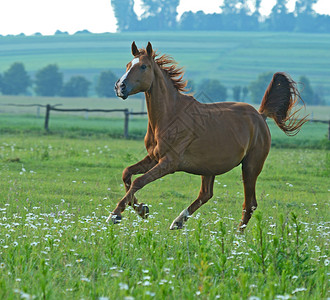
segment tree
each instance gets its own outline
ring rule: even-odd
[[[60,95],[61,93],[63,82],[63,75],[59,70],[57,65],[53,64],[51,64],[38,71],[35,76],[36,77],[35,84],[36,84],[35,91],[37,95],[44,96],[53,96]]]
[[[2,87],[3,79],[1,73],[0,75],[0,93],[2,89]]]
[[[222,6],[219,7],[222,9],[222,13],[227,15],[238,14],[239,10],[239,0],[224,0]]]
[[[4,72],[2,80],[2,93],[8,95],[14,95],[25,94],[27,90],[27,88],[31,85],[31,81],[30,77],[27,73],[23,64],[24,63],[19,63],[17,62],[12,64],[8,70]]]
[[[233,97],[234,101],[241,101],[241,93],[242,89],[241,86],[234,86],[233,89]]]
[[[225,101],[227,98],[227,90],[225,86],[221,84],[219,80],[215,79],[205,79],[200,83],[199,88],[199,93],[207,95],[207,99],[208,97],[212,102]]]
[[[176,19],[177,15],[177,8],[179,4],[180,0],[142,0],[142,5],[145,11],[142,17],[142,21],[145,22],[149,20],[148,24],[153,26],[149,29],[156,30],[169,30],[177,28],[177,23]],[[152,22],[149,21],[152,20]]]
[[[269,24],[269,29],[275,31],[291,31],[294,29],[295,23],[295,19],[293,13],[288,13],[288,10],[286,6],[288,0],[277,0],[276,3],[272,9],[271,13],[268,20],[267,21]]]
[[[273,74],[272,72],[267,72],[259,75],[256,81],[251,82],[249,86],[249,90],[251,94],[251,101],[254,103],[260,103],[269,84],[272,78]]]
[[[246,101],[247,96],[249,92],[249,91],[248,87],[244,86],[242,90],[242,95],[243,93],[242,98],[243,96],[243,101]]]
[[[117,82],[117,77],[109,70],[107,71],[103,71],[98,78],[96,86],[96,88],[95,88],[98,95],[98,96],[103,97],[113,97],[115,96],[114,87],[116,80]]]
[[[263,0],[255,0],[255,10],[253,14],[258,18],[259,18],[261,14],[260,15],[261,1]]]
[[[71,97],[87,97],[90,84],[91,84],[85,77],[81,76],[72,76],[69,81],[63,85],[61,96]]]
[[[206,14],[202,11],[199,11],[195,13],[194,13],[190,11],[183,13],[183,14],[180,19],[179,28],[182,30],[221,30],[222,28],[222,16],[223,15],[214,13],[215,14]]]
[[[111,0],[111,4],[113,8],[115,16],[117,20],[117,26],[119,31],[137,30],[138,28],[138,21],[137,16],[133,9],[134,5],[134,1],[132,0]]]
[[[316,14],[312,7],[315,2],[316,4],[317,0],[297,0],[295,4],[295,10],[294,12],[296,16],[296,29],[297,31],[308,32],[313,32],[317,31],[319,26],[317,26],[316,21]]]
[[[312,7],[318,0],[297,0],[295,4],[295,12],[297,16],[302,15],[308,15],[315,14],[315,12]]]
[[[301,97],[306,104],[314,105],[314,93],[309,80],[306,76],[302,76],[299,78],[299,82],[302,86],[302,88],[300,92]]]
[[[258,21],[258,12],[255,14],[252,13],[249,6],[248,0],[224,0],[223,4],[219,7],[222,9],[223,21],[223,30],[239,30],[244,31],[253,30],[257,30],[259,26]],[[260,6],[260,2],[256,2],[256,6]],[[255,8],[259,10],[259,7]]]

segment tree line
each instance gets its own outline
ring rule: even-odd
[[[26,70],[24,64],[19,62],[15,62],[2,74],[0,74],[0,92],[5,95],[25,95],[32,92],[39,96],[47,96],[52,97],[56,96],[71,97],[87,97],[90,90],[91,82],[83,76],[79,75],[72,76],[68,81],[64,82],[63,75],[56,64],[50,64],[39,70],[35,74],[33,80]],[[96,94],[101,97],[115,97],[114,84],[117,79],[113,72],[109,70],[101,72],[97,79],[95,90]]]
[[[319,32],[330,33],[330,16],[326,15],[318,14],[313,10],[313,5],[319,0],[297,0],[295,4],[295,8],[293,12],[289,12],[287,6],[288,0],[277,0],[268,17],[264,17],[260,15],[261,0],[253,0],[254,5],[252,9],[249,3],[252,1],[246,0],[224,0],[221,6],[221,13],[205,14],[202,10],[195,13],[190,11],[183,13],[179,20],[177,18],[177,8],[179,4],[180,0],[141,0],[144,11],[140,19],[134,11],[134,0],[111,0],[117,22],[118,31],[175,30],[217,30],[240,31],[270,31],[303,32]]]
[[[64,83],[63,74],[55,64],[50,64],[39,70],[35,74],[34,79],[28,74],[23,63],[17,62],[11,65],[3,74],[0,74],[0,92],[5,95],[25,95],[32,92],[39,96],[45,96],[52,97],[56,96],[71,97],[88,97],[90,90],[91,82],[81,75],[75,75]],[[217,79],[204,79],[198,84],[189,79],[187,87],[189,93],[193,93],[197,99],[202,102],[208,102],[227,101],[230,90]],[[253,81],[247,86],[234,86],[231,90],[231,99],[235,101],[245,101],[249,98],[250,102],[255,103],[260,103],[266,89],[272,78],[273,72],[267,72],[259,75],[257,79]],[[95,93],[100,97],[115,97],[114,86],[117,78],[111,70],[107,70],[101,72],[97,78],[95,86]],[[314,92],[309,79],[305,76],[301,76],[298,81],[302,84],[301,95],[306,104],[317,105],[322,105],[324,102],[320,94]]]

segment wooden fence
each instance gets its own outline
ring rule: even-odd
[[[40,108],[46,108],[45,120],[44,124],[44,128],[47,132],[49,129],[49,125],[50,111],[67,112],[106,112],[104,113],[122,112],[124,115],[124,138],[129,138],[129,119],[130,115],[147,115],[147,112],[131,112],[127,109],[113,109],[109,110],[99,109],[89,109],[85,108],[81,109],[67,109],[57,108],[57,106],[61,106],[63,104],[57,104],[53,105],[47,104],[48,105],[34,104],[0,104],[6,106],[29,107],[37,107],[37,116],[41,115],[40,114]],[[310,122],[316,122],[321,123],[328,124],[328,140],[330,140],[330,120],[326,121],[327,120],[319,120],[311,119]]]
[[[147,112],[131,112],[127,109],[112,109],[108,110],[102,109],[89,109],[85,108],[79,109],[67,109],[59,108],[57,107],[63,105],[61,104],[57,104],[53,105],[47,104],[48,105],[34,104],[0,104],[5,106],[28,107],[37,107],[37,116],[41,115],[40,114],[40,108],[44,108],[46,109],[44,125],[44,129],[49,132],[49,125],[50,113],[51,111],[66,112],[102,112],[107,113],[122,112],[124,115],[124,133],[123,131],[124,138],[128,138],[129,136],[129,123],[130,115],[147,115]]]
[[[128,131],[129,125],[129,119],[130,115],[145,115],[148,113],[146,112],[131,112],[130,113],[128,109],[112,109],[108,110],[100,109],[89,109],[85,108],[81,109],[67,109],[57,108],[54,104],[53,106],[48,104],[44,107],[46,107],[46,111],[44,127],[47,132],[49,129],[49,125],[50,111],[67,112],[103,112],[108,113],[119,112],[123,112],[124,114],[124,138],[128,138],[129,136],[129,129]]]

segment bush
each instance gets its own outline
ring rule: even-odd
[[[202,81],[198,87],[199,93],[199,94],[204,95],[205,98],[209,99],[209,102],[213,102],[224,101],[227,99],[227,90],[225,86],[221,84],[219,80],[215,79],[204,79]]]
[[[251,99],[252,103],[260,103],[269,84],[272,79],[273,73],[271,72],[267,72],[259,75],[256,81],[251,82],[249,86],[249,90],[251,94]]]
[[[117,82],[117,77],[109,70],[105,71],[103,71],[98,78],[97,84],[95,89],[99,97],[113,97],[115,96],[114,87],[116,80]]]
[[[73,76],[68,82],[64,84],[61,95],[63,96],[70,97],[87,97],[90,84],[91,84],[89,81],[82,76]]]
[[[59,71],[58,66],[53,64],[54,65],[49,65],[38,71],[35,76],[36,77],[35,84],[36,84],[35,91],[37,95],[44,96],[53,96],[60,95],[61,93],[63,82],[63,74]]]
[[[29,76],[26,71],[23,63],[22,63],[17,62],[12,64],[8,70],[4,72],[4,74],[2,80],[0,78],[0,86],[3,94],[8,95],[13,95],[26,94],[27,88],[31,85],[31,81]]]

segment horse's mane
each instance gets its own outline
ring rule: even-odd
[[[154,50],[153,54],[153,58],[154,60],[161,69],[167,74],[178,91],[186,92],[187,81],[183,79],[184,72],[183,68],[178,67],[178,65],[176,61],[170,56],[165,54],[161,55],[157,53]],[[144,49],[140,49],[140,54],[146,54],[146,50]]]

